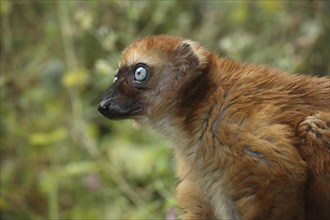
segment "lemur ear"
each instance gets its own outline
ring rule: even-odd
[[[174,50],[175,59],[175,63],[177,71],[177,78],[181,78],[188,70],[198,66],[199,62],[200,62],[198,57],[193,48],[191,45],[191,42],[187,41],[182,41],[184,42],[180,42]]]

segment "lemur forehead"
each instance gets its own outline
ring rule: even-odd
[[[158,54],[154,52],[152,48],[149,49],[151,50],[139,48],[131,48],[133,49],[126,50],[122,57],[121,62],[120,60],[119,66],[127,65],[128,66],[133,66],[139,63],[143,63],[147,65],[153,66],[158,65],[161,61],[161,57],[157,56]]]
[[[149,37],[143,38],[134,42],[124,50],[121,61],[120,60],[119,67],[124,65],[131,66],[135,65],[138,63],[144,63],[147,65],[154,65],[156,66],[162,63],[166,62],[166,59],[174,55],[173,51],[174,51],[176,47],[180,45],[181,43],[188,44],[191,46],[198,57],[203,54],[203,49],[199,45],[199,44],[193,41],[174,37],[166,36],[153,36]]]

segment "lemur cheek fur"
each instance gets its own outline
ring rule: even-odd
[[[124,50],[119,66],[129,68],[139,63],[153,68],[152,77],[141,90],[130,84],[118,85],[119,92],[125,94],[124,103],[148,103],[148,109],[135,116],[133,110],[121,111],[123,118],[147,117],[153,127],[172,140],[175,150],[178,177],[181,181],[177,189],[178,201],[186,213],[182,219],[312,219],[328,219],[330,215],[330,93],[330,79],[325,77],[314,77],[290,74],[264,66],[242,63],[223,58],[205,49],[196,42],[190,40],[168,36],[149,36],[135,41]],[[130,72],[126,71],[126,75],[119,73],[117,83],[125,77],[130,77]],[[133,109],[134,105],[129,104],[125,108]],[[142,96],[137,96],[136,90]]]

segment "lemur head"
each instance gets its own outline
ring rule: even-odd
[[[123,51],[113,83],[101,99],[98,110],[106,117],[112,119],[139,118],[139,116],[146,116],[147,118],[156,119],[167,114],[171,114],[179,108],[184,109],[190,106],[186,102],[181,98],[187,95],[187,99],[192,99],[196,102],[202,91],[198,91],[194,88],[198,86],[202,74],[208,65],[208,61],[207,57],[209,53],[195,42],[179,38],[166,36],[151,36],[135,41]]]

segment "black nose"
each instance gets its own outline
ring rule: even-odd
[[[111,104],[112,103],[107,100],[102,100],[99,105],[98,107],[98,111],[103,114],[108,112],[111,105]]]
[[[98,111],[101,113],[105,113],[106,110],[107,109],[102,106],[100,104],[98,107]]]

